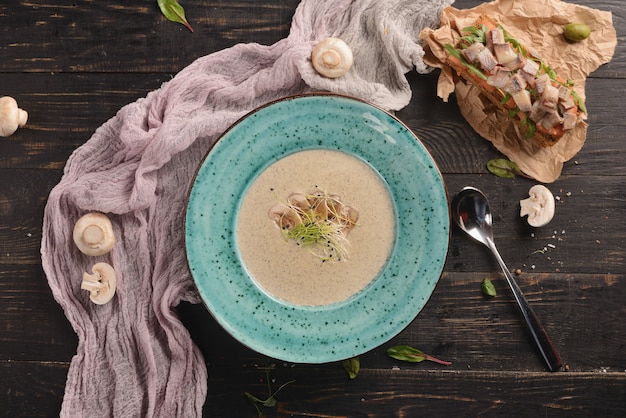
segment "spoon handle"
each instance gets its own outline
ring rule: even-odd
[[[487,239],[487,245],[493,253],[503,272],[516,300],[535,343],[549,371],[558,371],[561,366],[560,356],[553,345],[546,331],[538,317],[530,306],[510,271],[506,266],[498,251],[492,239]]]

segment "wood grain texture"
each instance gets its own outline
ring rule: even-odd
[[[620,0],[576,0],[577,4],[612,11],[619,42],[613,60],[592,73],[586,84],[589,129],[585,148],[564,166],[562,177],[549,186],[558,198],[555,219],[545,228],[531,229],[518,214],[518,202],[535,182],[524,178],[500,179],[486,172],[486,161],[501,155],[470,128],[459,113],[454,96],[448,104],[436,98],[437,71],[427,75],[407,74],[413,93],[410,105],[396,113],[420,137],[440,168],[450,196],[467,184],[481,188],[489,197],[493,211],[496,244],[510,269],[520,269],[519,284],[550,334],[569,372],[545,373],[495,261],[485,249],[453,228],[444,272],[430,300],[416,319],[392,341],[361,356],[361,370],[356,380],[349,380],[340,362],[318,365],[287,364],[259,355],[231,338],[201,305],[182,304],[177,311],[206,359],[210,374],[205,416],[252,417],[257,413],[243,392],[266,396],[265,374],[257,366],[275,365],[270,375],[272,388],[295,379],[277,395],[278,406],[264,410],[269,417],[340,417],[487,416],[626,417],[626,225],[623,220],[626,207],[626,119],[623,115],[626,104],[626,14]],[[186,0],[182,2],[195,33],[162,18],[155,1],[79,1],[16,0],[0,4],[0,95],[12,95],[30,114],[28,125],[11,137],[0,139],[0,416],[59,416],[69,362],[76,351],[77,338],[52,295],[42,271],[39,252],[43,211],[49,192],[59,182],[67,158],[123,106],[144,97],[199,57],[245,41],[269,45],[287,36],[299,0],[257,2],[252,0],[224,1]],[[393,344],[408,344],[453,363],[447,367],[431,363],[399,364],[384,353]],[[486,276],[493,280],[499,294],[492,300],[482,295],[479,282]],[[453,6],[463,9],[480,4],[477,0],[458,0]]]
[[[287,36],[298,0],[288,0],[269,2],[188,0],[184,2],[186,15],[195,32],[191,33],[182,25],[167,21],[161,14],[155,1],[144,0],[132,2],[121,0],[103,1],[93,0],[81,0],[70,2],[52,2],[48,0],[17,0],[0,4],[0,56],[12,58],[1,62],[0,67],[4,72],[141,72],[175,73],[200,56],[244,42],[253,42],[270,45]]]
[[[270,375],[273,389],[286,382],[295,380],[276,395],[278,402],[275,410],[265,409],[268,417],[388,417],[447,416],[539,416],[562,417],[591,416],[619,417],[624,408],[623,383],[616,374],[604,373],[589,374],[571,373],[558,374],[517,372],[478,372],[470,371],[458,372],[416,367],[402,367],[398,369],[366,370],[351,382],[339,368],[318,370],[314,373],[306,368],[277,365]],[[264,372],[251,367],[215,371],[205,407],[206,416],[248,417],[254,415],[254,409],[242,394],[248,391],[261,398],[267,395]],[[226,410],[222,405],[230,405]]]
[[[467,273],[444,273],[427,305],[409,327],[388,343],[363,355],[362,366],[366,368],[390,368],[396,363],[384,353],[390,346],[401,344],[418,346],[424,351],[454,363],[448,368],[462,372],[467,369],[484,371],[503,370],[543,372],[543,365],[535,352],[520,315],[501,274],[486,271]],[[626,314],[626,309],[623,305],[625,276],[621,275],[568,275],[563,277],[549,274],[522,274],[518,279],[520,286],[542,321],[570,371],[597,372],[604,369],[623,372],[623,354],[626,338],[620,319]],[[210,366],[220,367],[227,366],[235,368],[242,362],[251,364],[264,358],[237,343],[217,324],[203,307],[184,304],[178,310]],[[489,277],[495,284],[498,294],[494,299],[487,298],[481,293],[480,285],[483,277]],[[606,323],[602,327],[597,326],[597,317],[602,317]],[[599,339],[605,340],[603,344],[588,344]]]

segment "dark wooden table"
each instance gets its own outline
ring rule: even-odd
[[[524,178],[502,179],[487,173],[485,163],[500,154],[466,125],[454,102],[442,103],[435,95],[436,75],[407,74],[415,94],[409,106],[397,113],[424,141],[442,171],[450,194],[469,184],[479,187],[489,196],[494,214],[496,243],[511,269],[520,269],[519,282],[560,351],[565,367],[560,373],[546,372],[532,345],[498,267],[488,251],[453,229],[445,271],[428,304],[411,325],[387,344],[361,356],[361,372],[351,381],[339,363],[316,365],[288,364],[266,358],[244,347],[222,330],[202,306],[182,305],[178,311],[205,355],[209,373],[205,416],[254,417],[256,412],[243,393],[266,396],[265,367],[273,367],[270,377],[272,388],[295,379],[277,395],[278,405],[264,409],[268,416],[399,416],[510,415],[529,416],[626,416],[626,150],[626,48],[619,43],[613,61],[594,72],[586,84],[590,127],[585,148],[566,165],[561,177],[548,187],[558,196],[556,217],[549,226],[533,231],[518,215],[518,202],[535,182]],[[196,33],[162,18],[155,0],[79,0],[72,2],[44,0],[12,0],[0,4],[0,95],[12,95],[30,114],[29,124],[8,139],[0,139],[0,415],[9,416],[58,416],[70,361],[78,341],[63,313],[54,300],[42,270],[39,253],[43,210],[48,194],[60,179],[67,157],[122,106],[146,95],[198,57],[245,41],[270,45],[287,35],[298,0],[186,1],[182,2]],[[399,363],[386,356],[386,347],[405,343],[453,363],[449,366]],[[619,0],[576,0],[580,4],[612,11],[619,42],[626,32],[626,14]],[[499,294],[494,300],[484,297],[479,286],[484,277],[492,278]],[[473,7],[478,1],[457,1],[457,8]]]

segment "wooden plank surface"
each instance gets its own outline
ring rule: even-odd
[[[349,380],[340,363],[317,365],[286,364],[261,356],[234,341],[201,305],[183,304],[178,310],[209,366],[209,392],[205,408],[205,416],[255,416],[255,410],[243,394],[266,395],[265,373],[258,367],[275,365],[270,376],[273,389],[293,379],[277,396],[278,406],[263,410],[270,416],[417,416],[425,415],[626,416],[626,260],[626,225],[623,218],[626,209],[625,100],[626,82],[626,18],[621,1],[580,1],[575,3],[612,11],[619,42],[613,61],[594,72],[586,84],[590,126],[585,147],[565,168],[562,177],[550,187],[558,197],[557,214],[550,227],[532,231],[518,215],[518,204],[534,181],[496,178],[485,170],[486,161],[499,155],[493,147],[474,133],[460,115],[454,100],[446,104],[435,98],[437,72],[427,75],[407,74],[414,94],[410,104],[397,115],[418,134],[441,169],[450,195],[470,183],[484,190],[492,203],[496,244],[511,269],[521,269],[520,285],[546,326],[569,371],[554,374],[544,373],[496,264],[486,250],[453,229],[444,273],[426,307],[409,327],[389,343],[361,356],[362,370],[356,380]],[[297,0],[259,2],[186,0],[182,3],[195,32],[163,19],[154,0],[141,2],[81,0],[70,3],[46,0],[17,0],[0,4],[0,95],[12,95],[30,114],[28,126],[0,143],[0,416],[58,416],[68,367],[78,340],[48,288],[41,266],[39,250],[43,209],[50,189],[60,180],[67,157],[123,106],[145,96],[200,56],[246,41],[269,45],[287,36]],[[447,367],[431,363],[399,364],[384,353],[392,344],[409,344],[453,363]],[[493,279],[499,296],[487,300],[479,290],[483,276]],[[467,0],[455,3],[458,8],[472,7],[480,2]]]

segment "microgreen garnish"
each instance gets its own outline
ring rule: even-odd
[[[252,402],[256,409],[259,417],[264,416],[259,405],[269,408],[276,406],[277,402],[275,397],[277,393],[289,384],[293,383],[295,380],[288,381],[279,387],[276,391],[272,393],[270,378],[270,371],[274,368],[270,367],[260,367],[259,369],[265,370],[266,375],[266,379],[268,391],[268,397],[265,399],[261,399],[255,396],[248,392],[244,392],[245,396]]]
[[[354,208],[344,205],[337,196],[333,196],[323,192],[318,191],[310,194],[295,193],[289,196],[285,203],[279,203],[270,210],[269,216],[281,230],[285,239],[295,241],[297,245],[307,248],[310,252],[324,261],[337,260],[346,260],[349,242],[347,236],[356,223],[359,214]]]

